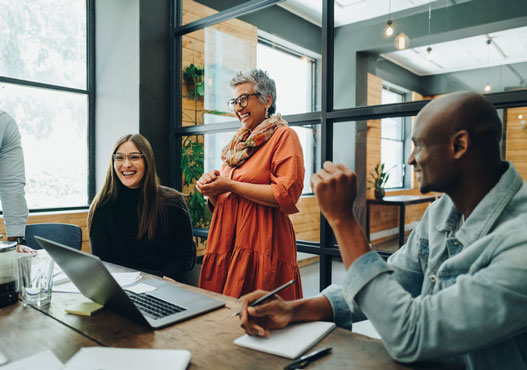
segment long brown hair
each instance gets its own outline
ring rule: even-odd
[[[182,194],[173,189],[160,186],[159,179],[156,172],[154,154],[151,146],[148,140],[140,134],[129,134],[118,139],[113,148],[112,154],[115,154],[120,145],[128,141],[132,142],[144,156],[145,166],[144,175],[142,181],[142,198],[139,204],[138,215],[140,216],[138,233],[137,238],[138,240],[147,234],[149,240],[153,239],[155,234],[158,218],[159,216],[164,231],[167,232],[168,228],[168,221],[165,207],[162,198],[180,198],[175,203],[188,214],[185,203],[181,198]],[[112,155],[103,186],[91,203],[88,215],[88,232],[90,231],[95,211],[106,204],[115,202],[123,185],[115,173],[113,155]]]

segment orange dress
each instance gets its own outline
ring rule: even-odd
[[[199,287],[237,298],[258,289],[271,290],[294,278],[296,283],[279,293],[284,300],[303,298],[299,271],[296,259],[296,243],[294,230],[288,215],[297,212],[296,204],[301,194],[303,186],[304,172],[302,149],[296,132],[285,125],[279,128],[244,164],[236,169],[223,164],[220,174],[236,181],[258,184],[270,184],[275,198],[280,207],[269,207],[254,202],[233,193],[225,193],[219,196],[213,214],[200,277]]]

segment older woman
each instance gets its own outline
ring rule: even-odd
[[[190,219],[186,205],[180,193],[173,189],[160,186],[156,172],[153,151],[147,139],[139,134],[122,136],[115,144],[104,185],[94,199],[89,209],[88,224],[92,252],[103,260],[161,276],[167,276],[180,281],[195,264],[195,250]]]
[[[202,174],[196,185],[199,192],[208,197],[209,205],[214,209],[200,279],[200,287],[235,297],[239,297],[256,289],[271,290],[294,278],[296,283],[279,294],[286,300],[302,298],[302,291],[299,272],[296,260],[296,244],[294,231],[288,214],[299,212],[295,205],[300,197],[303,186],[304,171],[302,149],[297,135],[278,114],[273,116],[276,108],[276,90],[274,81],[262,70],[253,70],[246,73],[239,73],[230,81],[236,97],[227,102],[242,124],[231,141],[222,151],[223,168]]]

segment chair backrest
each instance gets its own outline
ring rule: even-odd
[[[55,223],[42,223],[38,224],[30,224],[26,225],[25,238],[28,246],[34,249],[41,249],[40,245],[35,241],[34,236],[40,236],[42,237],[70,247],[75,249],[80,250],[82,245],[82,230],[79,226],[71,224]]]

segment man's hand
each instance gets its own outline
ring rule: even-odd
[[[269,329],[278,329],[287,326],[293,318],[293,306],[291,302],[284,301],[283,299],[276,295],[257,306],[253,307],[247,306],[252,302],[269,292],[258,290],[240,298],[242,303],[240,313],[241,325],[245,330],[247,334],[255,336],[269,336]]]
[[[349,219],[353,218],[353,205],[357,192],[357,181],[355,173],[340,163],[334,164],[332,162],[326,161],[321,169],[311,177],[311,185],[322,213],[331,225],[340,220]]]

